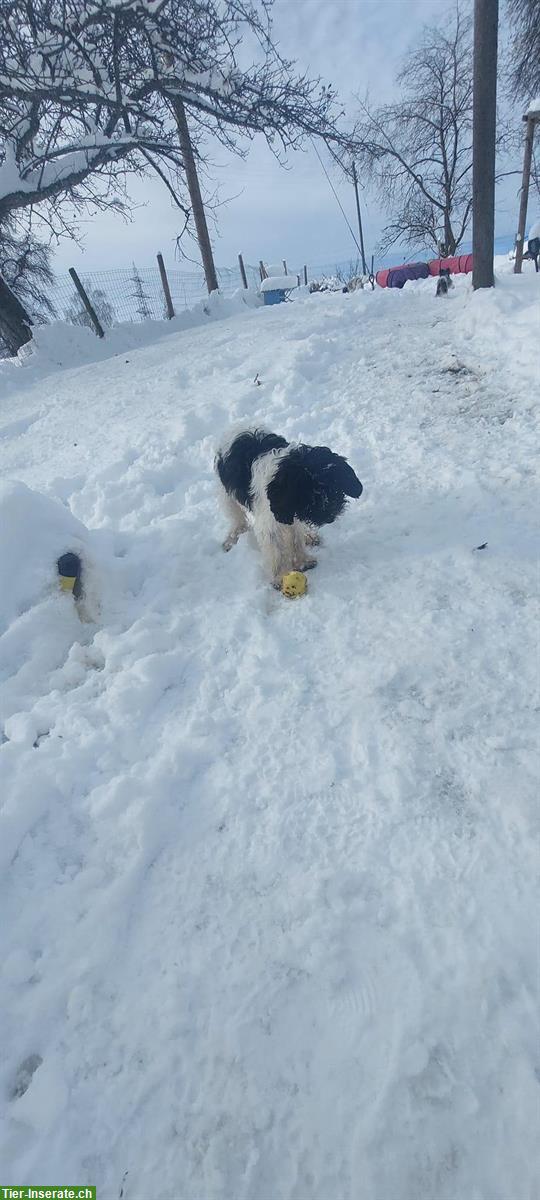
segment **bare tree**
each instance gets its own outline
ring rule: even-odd
[[[390,214],[390,220],[383,232],[382,248],[387,249],[398,241],[412,246],[427,245],[438,251],[441,241],[450,255],[456,251],[469,225],[472,203],[472,21],[456,10],[453,17],[440,26],[424,28],[419,45],[408,53],[398,76],[403,93],[395,103],[372,109],[367,101],[362,105],[356,133],[359,143],[357,159],[375,186],[384,206]]]
[[[262,132],[276,151],[296,146],[305,134],[346,145],[333,90],[295,70],[294,63],[284,58],[272,41],[270,18],[271,0],[0,0],[0,239],[5,221],[36,205],[53,235],[73,234],[77,213],[84,208],[129,210],[127,179],[131,172],[156,171],[188,224],[190,209],[185,186],[186,163],[178,131],[178,111],[188,111],[194,156],[203,162],[202,141],[208,133],[235,153],[242,153],[247,139]],[[253,53],[252,65],[240,65],[238,49],[247,40]]]
[[[85,289],[102,327],[111,327],[116,319],[116,313],[113,305],[103,290],[93,286],[85,279]],[[77,297],[64,313],[64,319],[72,324],[94,329],[92,320],[88,312],[78,297]]]
[[[180,99],[189,110],[196,149],[202,134],[210,132],[229,148],[239,151],[239,139],[261,132],[284,147],[296,145],[304,133],[339,140],[333,90],[294,72],[294,64],[283,58],[270,39],[269,0],[140,0],[3,0],[0,9],[0,224],[7,214],[28,206],[53,201],[58,222],[58,197],[69,196],[70,204],[122,204],[116,189],[128,170],[154,169],[160,175],[179,206],[183,208],[183,160],[174,119],[174,106]],[[260,48],[257,62],[241,69],[236,54],[243,36]]]
[[[0,274],[0,355],[16,355],[21,347],[31,340],[33,321],[13,291]]]
[[[55,307],[51,296],[51,287],[55,281],[51,263],[51,248],[37,237],[29,223],[22,227],[20,222],[17,232],[14,222],[6,222],[2,228],[0,242],[0,274],[33,319],[39,321],[56,315]]]
[[[142,170],[151,154],[179,169],[182,160],[162,114],[133,98],[129,80],[129,66],[121,40],[123,4],[115,17],[114,0],[25,0],[4,0],[0,10],[0,225],[8,215],[37,204],[47,206],[46,213],[54,232],[64,232],[62,199],[77,209],[91,202],[96,207],[123,207],[121,191],[126,169]]]
[[[507,0],[506,6],[510,24],[511,36],[508,77],[511,95],[514,99],[527,104],[540,94],[540,0]]]
[[[36,236],[29,220],[15,222],[11,220],[3,224],[0,240],[0,353],[15,353],[25,341],[30,340],[32,326],[56,315],[51,293],[54,277],[51,265],[51,248]]]

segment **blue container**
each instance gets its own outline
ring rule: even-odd
[[[265,291],[263,292],[264,302],[265,305],[271,305],[278,304],[285,301],[286,297],[286,293],[284,289],[276,289],[278,290]]]

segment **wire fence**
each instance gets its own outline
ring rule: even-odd
[[[79,273],[81,281],[102,325],[106,328],[120,322],[138,322],[150,319],[164,319],[167,315],[165,297],[158,267],[134,267],[128,268],[117,268]],[[208,296],[203,269],[190,271],[167,269],[167,276],[175,314],[179,314]],[[55,277],[50,294],[56,318],[80,325],[89,325],[90,319],[68,272]],[[288,266],[288,273],[303,280],[305,269],[310,280],[335,277],[347,279],[360,272],[359,264],[350,260],[314,265],[308,268]],[[217,273],[220,293],[227,297],[243,287],[240,267],[218,268]],[[249,289],[258,290],[260,283],[260,269],[248,263],[244,264]],[[266,264],[268,274],[283,274],[283,263],[274,266]]]
[[[139,322],[149,319],[163,320],[167,315],[165,297],[158,267],[139,267],[134,265],[130,268],[117,268],[79,273],[83,285],[104,329],[120,322]],[[296,266],[288,265],[288,273],[304,280],[305,272],[310,283],[327,281],[337,287],[363,275],[360,256]],[[179,314],[205,299],[208,294],[202,267],[188,271],[176,268],[166,270],[174,311]],[[50,291],[50,298],[54,308],[55,319],[88,326],[91,322],[70,275],[56,275]],[[217,268],[218,283],[221,294],[228,297],[244,286],[239,266]],[[248,289],[258,291],[260,284],[260,267],[244,263]],[[416,255],[398,249],[377,261],[376,266],[394,265],[404,257],[412,261]],[[495,239],[495,254],[507,253],[514,243],[509,234]],[[265,264],[268,274],[283,275],[285,266],[283,262],[276,265]],[[38,312],[31,314],[39,321],[49,321],[51,317]],[[416,257],[423,257],[420,251]]]
[[[104,329],[120,322],[139,322],[149,319],[161,320],[167,317],[166,301],[158,267],[139,267],[134,265],[130,268],[117,268],[79,273],[82,284]],[[287,267],[287,273],[303,283],[305,278],[312,284],[318,281],[340,290],[340,285],[344,285],[362,276],[362,265],[359,257]],[[187,271],[174,268],[166,270],[174,312],[178,315],[206,298],[208,294],[203,268]],[[56,318],[78,325],[92,325],[91,320],[68,272],[55,277],[50,294]],[[227,297],[244,287],[239,266],[217,268],[217,274],[220,293]],[[249,290],[258,291],[261,280],[259,266],[245,263],[244,267]],[[264,264],[268,275],[284,275],[286,263]],[[46,315],[37,319],[51,320]]]
[[[110,326],[118,322],[137,322],[152,318],[163,319],[166,315],[165,299],[158,267],[143,268],[135,266],[131,268],[119,268],[79,273],[83,285],[103,325]],[[168,269],[167,276],[175,313],[180,313],[208,296],[203,270],[187,272],[176,269]],[[51,299],[57,318],[76,324],[88,324],[87,315],[70,276],[66,272],[66,276],[56,276],[51,291]],[[220,292],[228,297],[243,286],[239,268],[222,268],[217,271]],[[245,264],[248,287],[256,288],[260,282],[259,269]]]

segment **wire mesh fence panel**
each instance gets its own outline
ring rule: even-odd
[[[163,320],[167,315],[165,299],[158,266],[140,267],[135,266],[85,272],[79,270],[79,276],[100,321],[105,329],[119,322],[139,322],[150,319]],[[175,314],[179,314],[207,298],[208,293],[202,268],[189,271],[176,268],[166,269]],[[69,275],[55,277],[50,293],[57,319],[89,327],[90,319]],[[333,277],[346,280],[359,273],[358,264],[349,259],[322,264],[309,265],[307,271],[309,280]],[[239,266],[217,268],[220,294],[228,298],[243,287]],[[257,290],[260,285],[260,267],[244,263],[249,289]],[[288,264],[288,273],[304,282],[304,265],[294,266]]]
[[[132,267],[79,273],[80,279],[104,328],[119,322],[137,322],[149,319],[164,319],[167,315],[164,294],[158,267]],[[208,293],[202,269],[186,271],[174,268],[166,271],[175,313],[180,313],[206,298]],[[58,319],[81,325],[89,325],[89,318],[69,276],[56,276],[51,291],[51,299]],[[217,269],[220,293],[228,297],[243,287],[240,271],[237,267]],[[245,264],[249,288],[257,288],[259,284],[259,268]]]

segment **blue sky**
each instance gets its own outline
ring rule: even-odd
[[[325,264],[355,256],[357,252],[313,148],[289,156],[287,170],[279,166],[262,137],[253,142],[245,161],[227,154],[219,145],[214,148],[212,169],[207,181],[209,193],[218,188],[221,199],[232,198],[219,209],[212,236],[217,265],[233,265],[240,250],[248,263],[286,259],[291,263]],[[274,8],[274,35],[285,55],[297,59],[299,66],[335,85],[348,112],[354,113],[354,93],[369,91],[373,100],[383,102],[394,96],[396,68],[402,55],[416,39],[423,24],[439,19],[447,10],[446,0],[276,0]],[[66,241],[60,246],[55,260],[58,271],[71,265],[88,270],[132,264],[151,266],[159,249],[172,266],[179,219],[162,184],[153,180],[134,180],[132,194],[138,206],[129,225],[118,217],[100,215],[84,224],[84,251]],[[516,221],[518,177],[505,181],[497,196],[496,232],[512,233]],[[384,220],[378,201],[365,190],[362,199],[366,251],[374,251]],[[332,179],[353,226],[355,221],[353,191],[333,172]],[[186,251],[198,261],[197,247],[186,241]],[[465,0],[462,9],[470,8],[473,0]]]

